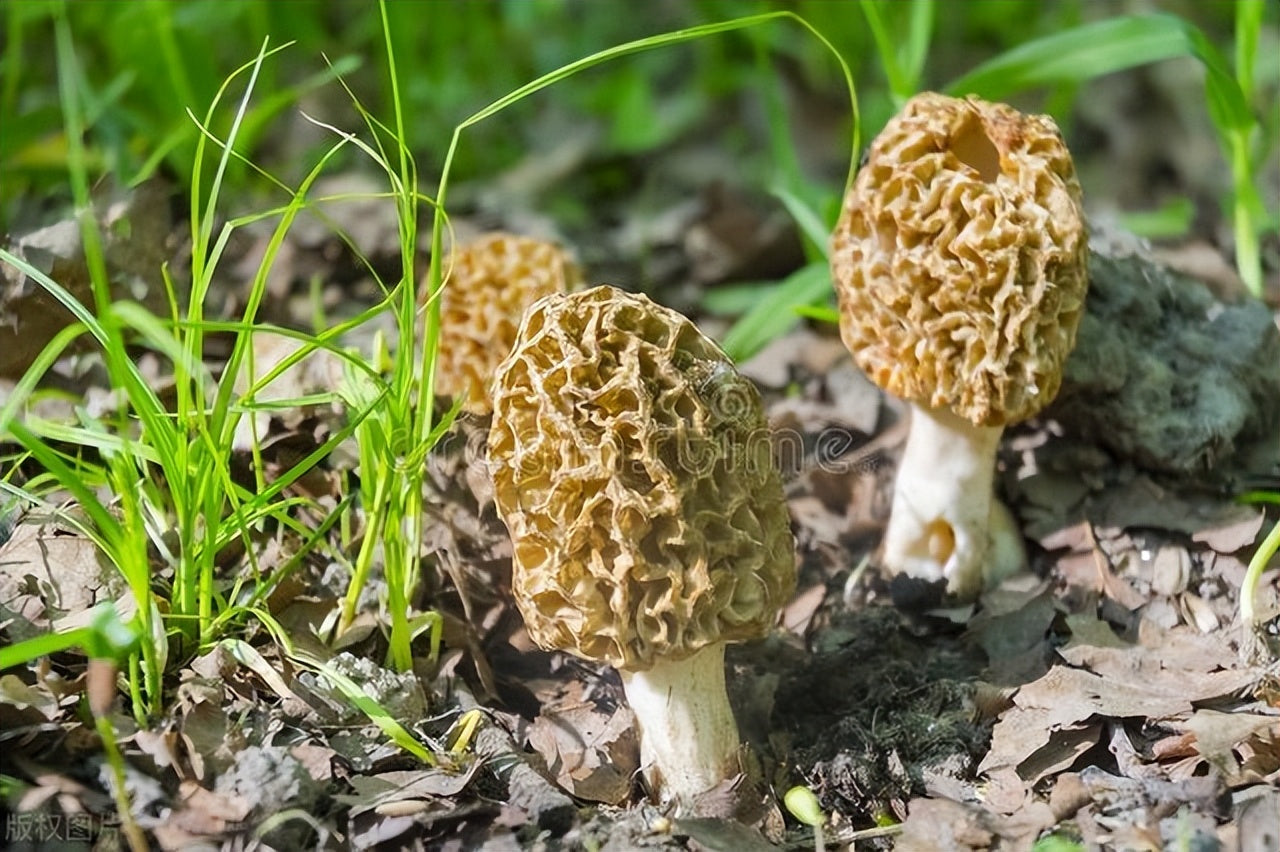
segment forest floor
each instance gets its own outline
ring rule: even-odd
[[[711,849],[813,848],[812,832],[787,815],[778,797],[793,784],[809,785],[830,817],[824,833],[829,846],[910,849],[1026,849],[1048,835],[1103,849],[1280,849],[1280,673],[1276,662],[1277,564],[1264,575],[1259,606],[1272,624],[1258,656],[1243,654],[1237,599],[1248,558],[1276,515],[1234,501],[1228,474],[1275,474],[1277,435],[1241,435],[1214,451],[1214,471],[1180,472],[1047,415],[1005,433],[997,486],[1026,535],[1031,567],[964,609],[901,608],[875,561],[905,430],[904,410],[861,377],[832,326],[803,322],[741,365],[762,390],[772,426],[800,439],[783,472],[800,554],[799,585],[773,637],[728,651],[731,701],[754,755],[757,797],[726,794],[698,819],[672,818],[643,800],[634,727],[615,672],[532,646],[507,596],[511,546],[480,481],[473,439],[485,424],[464,418],[432,457],[431,545],[420,604],[445,616],[441,661],[401,676],[381,667],[387,644],[372,617],[326,652],[404,725],[440,737],[465,710],[483,708],[483,722],[452,766],[425,766],[397,749],[330,685],[292,666],[265,631],[245,636],[260,657],[248,664],[220,646],[174,672],[168,715],[144,731],[121,709],[112,717],[122,734],[133,810],[156,846],[165,849]],[[592,162],[585,146],[568,163],[530,160],[490,182],[460,188],[455,222],[460,237],[496,228],[561,238],[581,257],[589,282],[631,287],[692,316],[714,337],[727,323],[703,310],[707,295],[738,281],[783,275],[803,262],[799,238],[781,206],[736,184],[709,142],[651,154],[624,164]],[[0,676],[4,772],[27,785],[9,804],[6,848],[120,848],[97,738],[81,713],[84,661],[64,654],[30,670]],[[0,546],[0,626],[12,642],[80,613],[119,588],[86,540],[50,517],[29,512]],[[326,227],[306,220],[293,230],[275,267],[263,320],[307,328],[315,311],[311,281],[321,280],[320,302],[331,317],[349,316],[374,301],[375,286]],[[347,577],[331,563],[312,558],[267,606],[296,642],[323,647],[315,637],[345,591]],[[146,187],[118,198],[137,217],[130,239],[139,266],[182,247],[181,205],[166,188]],[[377,268],[398,269],[396,221],[390,204],[341,202],[326,213],[350,232]],[[1203,234],[1160,247],[1158,254],[1207,284],[1228,305],[1244,297],[1227,261]],[[268,461],[283,465],[322,442],[342,416],[331,410],[292,410],[272,417]],[[231,316],[270,232],[247,227],[229,247],[214,299]],[[544,173],[556,172],[559,192],[583,192],[595,224],[564,228],[536,210]],[[321,502],[341,500],[352,460],[338,452],[296,487]],[[99,370],[82,360],[57,373],[74,404],[109,405]],[[283,532],[263,538],[259,562],[268,571],[296,544]],[[600,195],[601,170],[621,168],[638,192]],[[376,184],[351,173],[332,179],[319,193]],[[1143,187],[1120,186],[1093,208],[1104,212]],[[54,260],[75,266],[74,242],[51,248]],[[1271,325],[1278,292],[1272,244]],[[1081,174],[1100,168],[1084,154]]]

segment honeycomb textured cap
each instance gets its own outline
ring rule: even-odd
[[[646,670],[659,660],[681,660],[710,643],[748,640],[766,634],[795,587],[794,540],[758,392],[720,349],[683,316],[644,297],[604,286],[574,294],[549,296],[535,303],[524,317],[514,349],[499,369],[494,383],[494,415],[487,448],[497,504],[514,544],[513,590],[529,632],[537,644],[633,671]]]
[[[882,388],[899,397],[930,408],[946,408],[979,426],[1001,426],[1033,416],[1057,395],[1063,362],[1073,347],[1087,287],[1087,239],[1079,187],[1069,153],[1054,122],[1046,116],[1024,115],[1005,105],[925,93],[912,98],[878,136],[846,197],[832,241],[831,266],[840,305],[842,338],[863,370]]]
[[[491,233],[465,245],[453,254],[450,276],[441,294],[441,317],[436,379],[436,391],[447,396],[467,395],[463,410],[482,415],[491,411],[490,383],[499,363],[511,350],[523,311],[536,300],[552,293],[566,292],[581,286],[581,271],[564,250],[551,242],[503,233]]]

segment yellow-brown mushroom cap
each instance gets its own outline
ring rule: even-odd
[[[641,296],[602,286],[575,294],[549,296],[535,303],[524,317],[514,349],[494,378],[494,415],[488,449],[497,505],[514,543],[513,590],[529,631],[537,644],[630,670],[645,670],[661,659],[683,659],[708,644],[753,639],[767,633],[795,586],[794,541],[758,393],[721,350],[684,317]]]
[[[1033,416],[1057,395],[1063,363],[1073,346],[1087,286],[1087,241],[1079,187],[1068,150],[1050,117],[1024,115],[1005,105],[925,93],[912,98],[875,139],[846,199],[832,241],[831,265],[840,306],[842,338],[863,370],[888,393],[930,408],[946,408],[979,426],[1001,426]]]
[[[441,302],[439,347],[437,356],[436,391],[447,396],[466,394],[464,410],[481,415],[491,410],[489,386],[496,368],[513,346],[520,317],[528,306],[545,295],[572,290],[581,284],[581,271],[564,250],[551,242],[499,232],[486,235],[453,252],[447,282],[439,297]]]

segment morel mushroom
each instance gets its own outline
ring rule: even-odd
[[[1087,243],[1079,188],[1070,155],[1050,117],[1024,115],[1005,105],[925,93],[912,98],[876,139],[846,198],[832,241],[831,264],[840,306],[842,338],[861,368],[882,388],[910,403],[911,423],[883,547],[883,563],[893,573],[944,584],[951,595],[964,601],[1022,564],[1022,544],[1007,510],[992,496],[995,456],[1003,428],[1038,413],[1057,394],[1064,360],[1073,347],[1087,287]]]
[[[724,644],[761,637],[769,631],[795,584],[794,541],[758,393],[720,349],[683,316],[640,296],[602,285],[578,294],[546,296],[525,313],[513,351],[497,371],[493,387],[494,415],[488,448],[497,504],[514,544],[513,590],[530,634],[537,644],[617,667],[641,732],[641,756],[651,788],[664,800],[688,803],[735,772],[740,739],[725,691]]]
[[[467,395],[462,409],[475,414],[487,414],[491,409],[488,386],[499,363],[510,352],[522,312],[541,296],[573,290],[581,283],[580,270],[563,249],[550,242],[498,232],[489,234],[463,246],[452,255],[448,281],[440,294],[441,306],[440,340],[437,358],[436,391],[445,396]]]

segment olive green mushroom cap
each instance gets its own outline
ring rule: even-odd
[[[1024,115],[1006,105],[923,92],[910,100],[873,142],[845,201],[832,241],[831,265],[840,307],[842,337],[862,370],[887,392],[925,407],[947,409],[978,426],[1001,426],[1033,416],[1057,396],[1063,363],[1074,344],[1087,286],[1087,238],[1079,188],[1071,158],[1054,122],[1048,116]]]
[[[499,368],[493,384],[494,414],[488,449],[496,502],[514,543],[513,591],[530,633],[537,644],[638,672],[660,660],[684,659],[708,644],[760,638],[773,626],[795,583],[794,541],[758,393],[721,350],[684,317],[639,295],[603,286],[570,295],[551,295],[536,302],[525,315],[512,352]]]
[[[451,255],[447,282],[440,294],[441,308],[440,337],[436,365],[436,391],[448,397],[466,393],[465,411],[483,415],[490,411],[489,385],[499,363],[510,352],[521,315],[530,304],[548,294],[576,289],[581,283],[581,271],[566,252],[556,244],[547,241],[495,231],[462,246]]]

